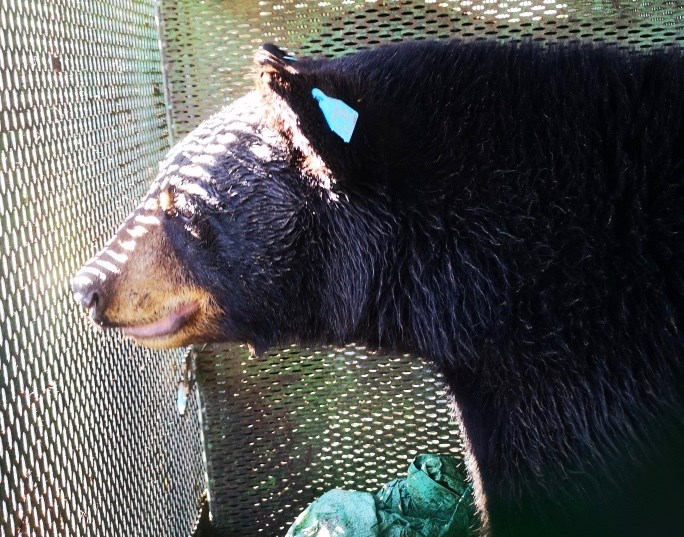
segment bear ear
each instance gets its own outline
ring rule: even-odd
[[[338,182],[346,176],[345,162],[353,152],[355,138],[360,138],[355,131],[358,112],[347,102],[353,98],[339,99],[338,95],[348,93],[340,84],[343,77],[331,76],[330,60],[299,59],[275,45],[265,44],[256,52],[255,61],[257,72],[257,86],[268,108],[268,119],[271,125],[287,139],[294,153],[294,158],[305,168],[305,172],[319,178],[322,183],[331,185],[333,176]]]
[[[292,66],[297,62],[296,58],[283,49],[271,43],[265,43],[257,51],[254,61],[260,72],[265,72],[278,73],[289,69],[293,72]]]
[[[267,43],[261,46],[257,51],[254,58],[254,62],[257,72],[256,84],[259,91],[268,99],[273,99],[276,95],[286,100],[294,88],[300,84],[300,73],[297,68],[297,59],[276,45]]]

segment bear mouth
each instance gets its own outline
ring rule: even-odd
[[[182,304],[174,309],[170,314],[156,321],[146,324],[122,327],[124,334],[135,339],[144,339],[159,338],[175,334],[184,326],[199,309],[199,305],[195,302],[187,304]]]

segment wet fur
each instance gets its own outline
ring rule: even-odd
[[[273,50],[259,57],[261,90],[268,101],[284,100],[299,118],[297,126],[331,172],[338,202],[321,201],[305,256],[321,262],[325,268],[316,296],[320,302],[320,341],[359,340],[384,347],[413,350],[438,364],[455,396],[483,485],[482,496],[494,535],[635,534],[683,527],[671,507],[682,475],[682,386],[684,275],[684,57],[679,50],[638,54],[608,48],[519,45],[422,43],[390,47],[334,60],[302,60],[285,66]],[[349,145],[330,131],[309,91],[315,86],[359,111],[359,120]],[[273,124],[288,138],[294,166],[301,151],[286,120]],[[302,296],[297,307],[310,303],[310,297]]]

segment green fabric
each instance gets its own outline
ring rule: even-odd
[[[463,537],[471,535],[475,520],[470,486],[465,482],[465,475],[456,459],[450,456],[420,455],[410,464],[406,478],[388,483],[376,494],[335,490],[329,491],[311,504],[297,519],[288,532],[286,537]]]
[[[344,536],[365,537],[378,537],[375,501],[373,495],[369,493],[345,491],[336,489],[328,492],[316,500],[303,512],[299,516],[289,530],[286,537],[340,537]]]

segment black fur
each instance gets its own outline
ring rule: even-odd
[[[270,125],[279,131],[282,144],[268,142],[277,156],[268,162],[242,162],[250,141],[242,140],[214,173],[225,207],[210,217],[215,236],[205,264],[215,267],[202,285],[212,287],[226,314],[222,338],[246,340],[261,349],[283,341],[328,342],[356,341],[415,352],[439,365],[455,398],[479,475],[493,535],[673,535],[684,531],[676,500],[682,486],[684,313],[684,56],[680,50],[632,53],[604,47],[514,45],[479,43],[406,43],[333,60],[295,60],[271,46],[258,53],[259,89],[266,102]],[[327,126],[310,90],[315,87],[355,108],[360,116],[350,143],[346,144]],[[331,173],[309,161],[319,155]]]

